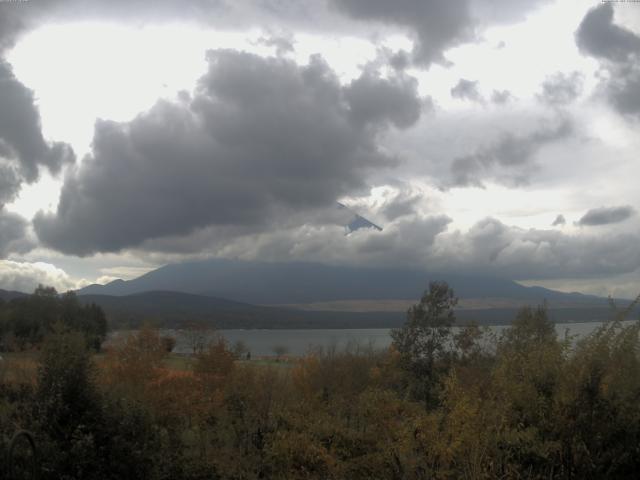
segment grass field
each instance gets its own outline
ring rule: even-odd
[[[296,363],[293,359],[285,359],[279,360],[275,358],[267,357],[259,358],[248,360],[237,360],[236,363],[238,365],[244,365],[257,366],[268,367],[285,368],[289,368],[293,367]]]
[[[290,368],[295,365],[295,361],[289,358],[279,360],[273,357],[259,357],[249,360],[236,360],[236,365],[254,366],[261,367]],[[186,371],[191,369],[194,361],[192,356],[172,353],[168,355],[164,361],[165,367],[176,370]]]
[[[0,382],[23,383],[30,383],[34,382],[37,375],[37,366],[38,352],[32,351],[27,352],[7,353],[2,353],[2,361],[0,361]]]
[[[190,356],[172,353],[167,356],[164,360],[164,365],[168,368],[173,370],[186,371],[191,370],[193,363],[193,358]]]

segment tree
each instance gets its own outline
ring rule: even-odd
[[[125,396],[137,399],[144,397],[145,392],[149,383],[157,379],[162,368],[163,362],[167,355],[166,349],[157,330],[145,324],[139,331],[126,337],[124,341],[111,347],[101,365],[103,370],[102,381],[112,388],[121,389],[121,393]]]
[[[538,348],[542,344],[552,343],[556,341],[557,335],[554,324],[549,318],[546,306],[542,305],[535,308],[529,306],[521,308],[510,328],[506,329],[503,333],[500,344],[502,348],[508,347],[515,351],[521,351],[526,348]]]
[[[477,323],[472,322],[469,324],[460,328],[458,332],[453,337],[456,353],[460,361],[467,361],[476,360],[481,356],[482,350],[482,346],[480,343],[485,332],[481,329]]]
[[[63,325],[57,323],[55,333],[49,336],[45,342],[41,355],[38,382],[33,410],[33,428],[37,439],[38,455],[42,462],[41,479],[72,479],[95,480],[125,478],[173,478],[169,476],[156,477],[151,475],[163,467],[169,452],[163,451],[160,433],[145,405],[140,402],[131,401],[113,390],[101,390],[96,383],[97,372],[84,337],[78,330],[59,334]]]
[[[56,474],[48,478],[89,478],[89,474],[95,467],[97,446],[95,440],[95,430],[101,419],[101,403],[99,394],[94,383],[94,366],[83,335],[77,331],[68,333],[55,333],[46,340],[40,359],[34,416],[37,429],[42,435],[41,445],[45,470]]]
[[[82,307],[81,312],[84,321],[82,331],[83,331],[87,340],[89,346],[99,352],[102,344],[106,338],[108,328],[105,314],[101,307],[93,303]]]
[[[209,343],[207,348],[196,354],[195,361],[193,368],[194,372],[198,378],[202,379],[207,386],[214,389],[218,387],[234,368],[235,355],[227,348],[227,344],[224,338],[220,337],[215,341]]]
[[[233,343],[232,350],[235,356],[239,359],[246,356],[247,355],[249,351],[248,347],[244,341],[240,339]]]
[[[450,348],[451,344],[451,327],[455,320],[454,308],[458,300],[446,282],[431,282],[428,289],[423,295],[419,303],[409,309],[406,322],[402,328],[391,330],[392,345],[401,354],[401,366],[408,371],[416,382],[412,382],[415,395],[423,400],[428,404],[433,400],[433,388],[436,382],[441,364]]]
[[[82,332],[85,336],[88,345],[94,350],[99,351],[107,333],[107,321],[103,310],[96,304],[92,303],[82,306],[75,292],[69,291],[59,298],[60,310],[60,319],[68,328]]]
[[[38,411],[52,432],[59,434],[70,434],[78,423],[85,421],[85,414],[92,415],[91,406],[96,404],[97,392],[93,384],[94,368],[90,353],[87,350],[83,336],[77,331],[67,333],[55,333],[46,340],[41,354],[38,375],[38,388],[36,394]]]
[[[107,321],[103,310],[96,304],[82,305],[74,292],[70,291],[60,296],[55,289],[40,285],[31,296],[13,299],[4,308],[0,308],[0,334],[7,335],[15,340],[16,347],[20,349],[30,348],[40,344],[46,336],[54,331],[54,326],[59,322],[65,330],[78,331],[83,334],[88,345],[98,352],[106,336],[107,330]]]
[[[213,335],[213,329],[204,324],[192,322],[185,326],[183,333],[186,344],[191,349],[193,356],[203,352],[207,344],[207,339]]]

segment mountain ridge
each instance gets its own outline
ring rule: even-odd
[[[564,293],[536,286],[526,287],[514,281],[500,278],[476,275],[438,274],[416,269],[333,266],[306,262],[274,263],[216,259],[203,261],[168,264],[132,280],[117,280],[105,285],[91,285],[79,290],[78,294],[103,294],[115,296],[162,290],[217,297],[251,304],[274,305],[353,300],[418,300],[431,280],[446,280],[460,298],[507,298],[538,302],[568,301],[582,303],[600,303],[606,300],[601,297],[576,293]]]
[[[20,298],[24,297],[28,295],[27,293],[9,290],[0,289],[0,299],[5,300],[3,301],[8,301],[12,300],[16,298]]]
[[[183,328],[193,323],[212,326],[217,329],[314,329],[393,328],[401,326],[406,318],[406,311],[370,311],[308,310],[271,306],[245,304],[212,297],[174,292],[157,291],[121,296],[95,295],[78,295],[81,303],[95,303],[104,309],[112,327],[133,328],[147,322],[163,328]],[[463,325],[473,321],[482,325],[502,325],[512,323],[520,307],[500,307],[502,308],[455,309],[456,324]],[[559,323],[597,321],[602,321],[611,317],[611,309],[605,305],[591,305],[587,307],[548,308],[549,316],[552,321]],[[634,315],[638,313],[637,307]]]

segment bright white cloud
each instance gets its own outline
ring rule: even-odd
[[[0,260],[0,288],[7,290],[11,290],[25,292],[32,292],[40,284],[47,286],[51,286],[62,292],[72,289],[80,288],[88,283],[86,280],[79,280],[73,279],[63,270],[49,263],[39,262],[32,263],[7,260]]]
[[[62,179],[53,177],[45,172],[39,182],[29,185],[23,185],[16,199],[11,203],[5,206],[6,210],[12,212],[19,214],[30,220],[39,210],[50,211],[54,211],[57,207],[62,183]]]

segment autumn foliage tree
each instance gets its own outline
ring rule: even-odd
[[[393,342],[393,347],[401,354],[401,365],[411,376],[411,385],[415,396],[430,404],[435,401],[435,388],[440,374],[446,363],[446,358],[451,349],[451,327],[455,320],[453,308],[458,303],[453,291],[446,282],[431,282],[428,289],[423,295],[419,303],[410,308],[407,314],[407,320],[402,328],[392,330],[391,335]]]

